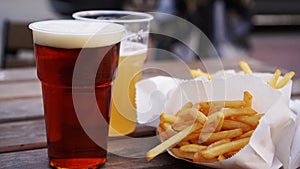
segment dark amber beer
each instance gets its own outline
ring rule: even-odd
[[[121,34],[124,29],[122,25],[113,24],[91,23],[69,20],[56,20],[52,21],[44,21],[33,23],[29,26],[33,31],[33,34],[37,67],[37,73],[42,85],[43,101],[47,135],[48,151],[49,162],[50,166],[57,168],[96,168],[105,163],[107,154],[106,147],[108,134],[112,84],[118,63]],[[75,70],[78,61],[84,61],[84,66],[79,67],[79,74]],[[101,140],[100,143],[92,139],[93,134]],[[97,114],[105,120],[101,120],[97,121],[97,117],[93,114]],[[97,132],[91,133],[85,128],[92,128]],[[91,95],[95,97],[96,104],[92,104]],[[84,112],[84,115],[79,115],[78,111]],[[96,66],[96,71],[92,68]],[[80,108],[80,110],[76,109],[76,106]],[[82,116],[86,119],[81,120]],[[80,82],[74,84],[74,81]]]

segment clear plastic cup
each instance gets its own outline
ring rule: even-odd
[[[150,28],[150,22],[153,18],[153,16],[146,13],[127,11],[92,10],[94,11],[83,11],[74,13],[73,18],[80,20],[96,22],[105,22],[122,24],[125,28],[121,44],[120,57],[118,69],[118,74],[116,80],[114,81],[113,96],[112,106],[110,122],[109,136],[121,136],[130,134],[135,130],[136,124],[136,116],[135,93],[135,85],[142,77],[142,70],[144,62],[147,56],[149,34]]]

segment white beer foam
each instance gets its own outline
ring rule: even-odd
[[[29,25],[29,28],[33,30],[33,37],[34,43],[41,45],[53,47],[64,48],[81,48],[85,47],[86,48],[106,46],[114,44],[120,42],[122,33],[124,31],[124,27],[118,24],[98,22],[90,22],[74,20],[50,20],[46,21],[42,21],[33,23]]]
[[[147,46],[144,44],[139,43],[135,42],[129,42],[125,40],[126,41],[122,41],[121,46],[120,56],[123,57],[134,56],[139,54],[146,53],[147,51]]]

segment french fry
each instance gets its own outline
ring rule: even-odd
[[[199,136],[196,138],[191,139],[188,141],[192,144],[199,144],[200,146],[199,140]],[[198,134],[199,134],[199,133],[198,132]],[[189,136],[188,135],[188,137],[189,137]]]
[[[228,138],[227,139],[223,139],[215,142],[211,144],[208,146],[207,145],[207,149],[209,149],[216,146],[226,143],[230,142],[232,140]]]
[[[230,119],[237,121],[239,121],[254,127],[258,125],[259,124],[259,120],[261,118],[258,116],[234,116]]]
[[[205,146],[197,144],[186,144],[188,145],[184,145],[179,148],[180,151],[183,152],[190,152],[195,153],[199,151],[201,151],[207,148],[207,146]]]
[[[219,155],[233,151],[235,151],[239,150],[245,146],[246,145],[247,145],[250,139],[248,136],[247,138],[245,138],[237,140],[227,143],[222,144],[203,151],[201,151],[202,156],[207,159],[212,159],[218,157]]]
[[[217,161],[221,161],[227,159],[223,156],[225,155],[220,154],[222,155],[219,155],[217,159],[219,160]]]
[[[234,139],[237,140],[242,138],[251,137],[254,131],[255,130],[251,130],[247,132],[236,138]]]
[[[190,141],[192,143],[198,143],[199,145],[199,137],[201,132],[203,128],[202,126],[201,128],[197,129],[193,132],[188,135],[188,136],[183,139],[183,141]]]
[[[207,119],[207,117],[205,115],[195,108],[191,107],[193,108],[187,108],[177,113],[177,117],[178,117],[175,122],[174,122],[172,126],[174,130],[179,131],[180,131],[187,127],[196,122],[198,122],[203,125],[204,125]]]
[[[225,153],[222,155],[226,158],[229,158],[235,155],[238,151],[237,149],[237,151],[233,151],[226,153]]]
[[[296,73],[292,71],[287,73],[286,73],[282,79],[276,84],[275,88],[278,89],[282,88],[292,79],[295,74]]]
[[[162,140],[165,140],[176,134],[177,132],[174,130],[173,129],[171,125],[172,124],[166,123],[160,123],[160,125],[159,125],[161,129],[160,133]]]
[[[207,116],[206,116],[201,112],[198,110],[197,111],[197,118],[196,118],[199,123],[203,125],[205,124],[207,120]]]
[[[211,133],[220,131],[222,127],[224,120],[224,115],[222,111],[218,111],[220,112],[217,112],[208,116],[207,119],[207,120],[201,132],[204,133]]]
[[[222,125],[222,130],[230,130],[238,128],[242,129],[244,133],[245,132],[250,131],[252,129],[251,126],[248,125],[244,123],[238,121],[230,120],[224,120],[223,127]]]
[[[194,121],[197,120],[202,124],[204,124],[206,122],[207,118],[204,114],[197,109],[193,107],[189,108],[188,108],[177,113],[177,117],[178,117],[183,120],[185,121],[194,120]]]
[[[201,104],[197,103],[193,105],[193,109],[194,108],[200,111],[200,105]]]
[[[245,104],[245,107],[251,107],[252,106],[252,102],[253,96],[247,91],[245,91],[244,94],[243,100]]]
[[[207,116],[217,112],[221,111],[223,107],[221,106],[213,106],[211,107],[203,107],[199,109],[203,114]]]
[[[167,132],[160,132],[159,136],[162,141],[164,141],[168,139],[169,137],[170,139],[170,137]]]
[[[183,139],[183,141],[192,141],[193,139],[193,141],[197,140],[198,143],[199,141],[199,139],[200,133],[192,133],[188,135],[188,136]]]
[[[190,74],[191,74],[193,78],[198,78],[196,77],[204,76],[208,78],[210,81],[211,78],[209,74],[205,72],[204,72],[200,69],[192,69],[190,70]]]
[[[211,143],[224,139],[231,139],[235,137],[241,136],[243,134],[243,130],[241,128],[237,128],[235,129],[229,130],[217,132],[215,133],[206,133],[200,134],[200,140],[204,142],[205,143],[211,144]]]
[[[235,100],[231,101],[216,101],[200,102],[200,104],[199,102],[200,108],[209,108],[214,107],[231,108],[240,108],[245,106],[245,102],[243,101],[238,100]]]
[[[276,88],[276,86],[279,76],[280,78],[281,73],[280,69],[276,69],[275,73],[274,74],[271,79],[267,82],[268,84],[269,85],[274,88]]]
[[[234,108],[230,109],[226,109],[223,111],[225,118],[227,118],[231,116],[243,116],[247,115],[249,116],[257,114],[257,112],[250,107],[244,107],[246,108],[232,109]]]
[[[172,128],[171,124],[170,123],[162,122],[159,124],[159,127],[163,130],[161,131],[166,131],[167,129]]]
[[[189,120],[187,121],[179,118],[172,124],[172,128],[176,131],[181,131],[193,124],[195,123],[195,120]]]
[[[170,123],[171,124],[175,122],[177,117],[171,114],[169,114],[164,112],[162,113],[161,113],[160,117],[160,121],[166,123]]]
[[[193,162],[198,162],[211,163],[219,161],[218,160],[218,158],[210,158],[210,159],[203,157],[202,152],[203,151],[200,151],[194,154]]]
[[[176,116],[182,112],[183,111],[189,108],[192,108],[193,106],[194,105],[190,102],[187,102],[176,114]]]
[[[179,147],[190,144],[190,142],[189,141],[185,141],[183,140],[181,141],[177,144]]]
[[[253,116],[259,120],[262,119],[260,118],[264,116],[264,114],[257,114]]]
[[[252,74],[252,71],[250,67],[247,62],[243,61],[240,61],[240,66],[244,73],[247,74]]]
[[[191,161],[194,157],[194,153],[192,152],[183,152],[181,151],[177,148],[172,148],[170,151],[177,157],[187,159],[191,159]]]
[[[192,125],[191,126],[186,128],[180,132],[176,134],[160,144],[155,147],[147,152],[146,157],[147,155],[147,160],[149,161],[151,160],[164,151],[169,148],[173,146],[187,136],[192,132],[199,128],[199,124],[196,123]]]

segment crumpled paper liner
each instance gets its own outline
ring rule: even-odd
[[[197,165],[219,168],[272,168],[276,169],[282,166],[285,168],[294,168],[296,165],[291,156],[291,145],[295,145],[296,143],[293,144],[296,125],[295,120],[295,115],[289,110],[289,103],[291,92],[292,82],[288,83],[284,88],[277,90],[267,85],[266,81],[270,79],[273,74],[263,73],[258,73],[247,75],[240,73],[236,73],[233,71],[217,72],[212,80],[203,79],[187,80],[178,79],[160,76],[147,79],[140,81],[136,86],[137,122],[156,127],[159,123],[159,115],[163,111],[174,115],[186,102],[190,101],[194,103],[202,101],[227,100],[242,100],[244,91],[249,91],[253,96],[253,103],[252,108],[258,112],[265,114],[261,119],[259,124],[254,132],[248,145],[241,150],[233,157],[220,162],[210,163],[193,163]]]
[[[292,101],[291,108],[297,115],[295,125],[296,126],[295,133],[292,144],[291,149],[291,161],[290,168],[296,168],[300,166],[300,100],[294,100],[296,101]]]

